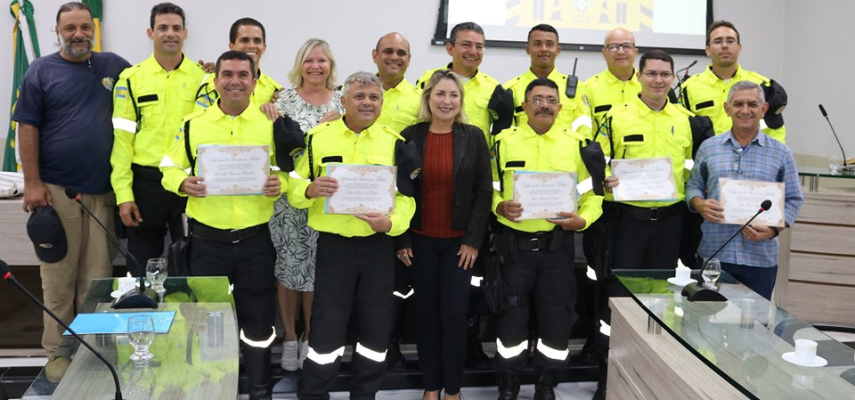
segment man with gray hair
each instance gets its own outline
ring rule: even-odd
[[[403,138],[391,128],[375,123],[381,111],[383,100],[383,89],[379,77],[367,72],[357,72],[347,78],[343,88],[342,102],[346,111],[343,118],[319,125],[308,132],[306,152],[298,157],[296,171],[304,180],[293,180],[289,188],[288,201],[295,208],[308,209],[308,226],[319,232],[315,284],[315,296],[308,356],[303,367],[302,383],[298,399],[329,399],[329,392],[335,383],[344,351],[348,322],[355,304],[357,321],[356,345],[352,360],[351,399],[373,399],[380,387],[385,370],[386,353],[392,319],[392,296],[394,277],[394,246],[392,238],[406,231],[415,210],[410,177],[417,167],[410,162],[421,157],[406,154],[409,147],[403,144]],[[363,164],[397,166],[399,173],[393,211],[388,215],[375,212],[353,215],[327,213],[325,204],[339,189],[339,182],[327,174],[328,167],[335,164],[356,165]]]
[[[728,93],[724,108],[732,123],[732,129],[702,143],[696,155],[693,169],[686,188],[686,199],[691,211],[698,212],[704,219],[702,226],[703,235],[698,252],[702,257],[709,257],[739,230],[740,225],[724,223],[724,207],[719,201],[719,178],[768,182],[783,182],[785,186],[783,213],[786,228],[793,225],[804,200],[793,154],[787,146],[762,132],[760,122],[769,107],[760,84],[749,81],[741,81],[734,84]],[[746,227],[740,236],[736,237],[718,256],[722,269],[753,290],[767,299],[771,298],[777,273],[778,239],[780,228],[767,226],[759,222],[754,222]]]

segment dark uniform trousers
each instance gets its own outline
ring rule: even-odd
[[[520,376],[528,362],[528,343],[530,307],[532,301],[536,314],[539,339],[535,346],[534,365],[539,369],[565,367],[567,360],[568,340],[575,317],[574,312],[576,297],[574,271],[574,243],[572,231],[556,231],[534,234],[504,229],[496,243],[512,243],[511,257],[506,257],[503,272],[512,299],[519,298],[519,304],[506,306],[499,318],[498,329],[499,351],[494,360],[496,371]]]
[[[172,242],[180,240],[184,235],[182,216],[186,207],[186,198],[179,196],[164,189],[161,182],[162,174],[157,168],[140,166],[133,164],[132,169],[134,174],[133,189],[135,201],[143,220],[137,228],[127,228],[128,238],[128,251],[140,262],[139,271],[135,271],[133,266],[128,265],[129,271],[135,276],[145,275],[146,260],[162,257],[164,250],[164,237],[168,229]]]
[[[350,399],[374,399],[386,370],[385,358],[392,322],[392,299],[390,295],[394,286],[394,267],[395,251],[392,237],[382,233],[364,237],[344,237],[339,235],[319,232],[315,278],[315,292],[312,312],[309,355],[304,363],[301,385],[297,397],[302,400],[329,399],[329,393],[336,381],[346,340],[348,322],[355,305],[357,343],[352,360],[352,374],[350,382]]]
[[[191,240],[189,254],[189,268],[192,276],[225,276],[233,286],[233,293],[239,327],[250,341],[267,341],[273,332],[275,309],[274,265],[276,260],[276,252],[271,240],[269,229],[266,223],[244,230],[244,237],[226,238],[231,231],[207,227],[196,221],[190,221]]]
[[[641,208],[618,203],[619,219],[615,243],[615,269],[671,269],[676,267],[679,256],[682,226],[682,218],[685,208],[684,202],[679,202],[670,206],[656,209]]]

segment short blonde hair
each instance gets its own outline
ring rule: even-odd
[[[316,38],[311,38],[304,43],[299,49],[296,56],[294,65],[288,76],[293,88],[297,88],[301,87],[303,83],[302,70],[302,65],[308,57],[310,52],[316,47],[320,47],[324,54],[329,59],[330,67],[330,74],[326,82],[326,88],[333,91],[336,87],[336,63],[330,46],[325,40]]]
[[[469,122],[464,110],[464,93],[463,84],[457,75],[450,70],[446,69],[441,69],[434,72],[426,84],[424,88],[417,117],[420,121],[427,122],[432,122],[432,115],[429,104],[429,100],[434,88],[441,80],[445,79],[452,80],[456,85],[460,93],[460,106],[459,111],[455,118],[454,122],[464,124]]]

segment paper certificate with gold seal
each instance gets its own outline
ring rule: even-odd
[[[785,184],[781,182],[766,182],[737,180],[725,178],[719,178],[719,202],[724,209],[724,223],[741,225],[745,223],[760,210],[760,205],[766,200],[773,202],[770,209],[759,214],[754,221],[770,226],[781,228],[785,227],[784,215],[785,203]]]
[[[270,145],[239,146],[201,145],[198,147],[197,170],[198,176],[203,177],[208,196],[229,195],[258,195],[263,194],[264,185],[270,172]]]
[[[626,159],[611,159],[612,175],[619,179],[619,185],[613,189],[614,199],[619,202],[634,201],[674,201],[677,197],[677,191],[671,158],[666,157],[662,158]]]
[[[373,165],[358,165],[336,164],[327,166],[327,176],[335,178],[338,182],[339,187],[336,193],[326,199],[326,214],[346,214],[350,215],[365,214],[373,212],[388,215],[393,214],[396,191],[396,174],[397,168],[393,166]]]
[[[576,187],[576,177],[574,173],[566,172],[555,173],[549,172],[515,172],[513,176],[513,201],[520,203],[523,210],[519,220],[557,218],[561,218],[559,212],[573,212],[577,211],[576,198],[577,194]]]

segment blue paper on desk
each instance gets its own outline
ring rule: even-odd
[[[110,313],[83,313],[78,315],[71,324],[70,326],[77,334],[127,334],[128,319],[135,316],[150,316],[154,322],[155,333],[168,333],[175,316],[176,311],[159,311],[157,312],[132,312]],[[70,336],[70,332],[66,331],[62,335]]]

